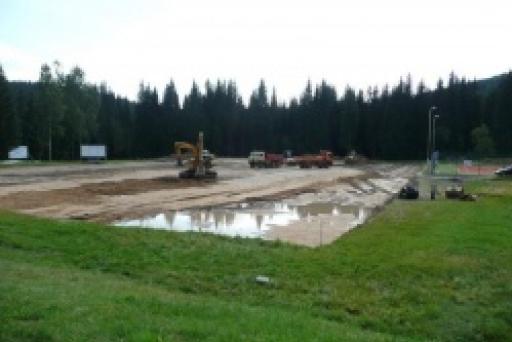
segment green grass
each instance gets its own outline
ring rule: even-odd
[[[45,220],[9,213],[0,213],[0,341],[78,340],[179,341],[209,340],[214,341],[252,340],[257,341],[392,341],[399,340],[504,341],[512,339],[512,180],[486,180],[466,184],[466,190],[482,195],[477,202],[441,201],[394,202],[365,225],[347,234],[331,245],[312,249],[256,240],[232,239],[207,235],[115,228],[88,223]],[[260,285],[253,280],[258,275],[268,275],[272,284]]]
[[[459,164],[451,162],[445,161],[440,161],[436,167],[436,174],[441,175],[457,175],[458,171],[457,172],[457,167]]]

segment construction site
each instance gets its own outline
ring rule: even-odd
[[[171,1],[0,1],[0,342],[55,341],[304,342],[512,341],[512,88],[511,1],[466,1],[463,6],[447,1]]]
[[[344,233],[366,221],[372,214],[391,200],[401,188],[414,178],[419,170],[417,166],[404,164],[370,163],[366,161],[354,162],[354,155],[343,159],[333,159],[331,152],[321,151],[319,155],[287,156],[254,152],[247,158],[218,158],[203,148],[202,133],[196,143],[175,142],[175,154],[168,158],[155,160],[94,163],[67,163],[41,166],[35,165],[12,166],[0,170],[0,208],[43,217],[93,221],[124,227],[139,227],[180,231],[197,231],[239,237],[279,240],[312,247],[332,242]]]

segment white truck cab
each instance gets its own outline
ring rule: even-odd
[[[265,160],[265,152],[261,151],[252,151],[249,156],[248,158],[248,162],[252,168],[255,163],[264,162]]]

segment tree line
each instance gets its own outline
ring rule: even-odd
[[[484,81],[467,80],[452,73],[445,84],[441,79],[434,89],[429,89],[421,82],[413,89],[411,77],[399,80],[395,86],[373,87],[363,91],[348,87],[340,95],[333,86],[324,81],[317,85],[308,82],[300,96],[286,103],[278,100],[275,88],[270,91],[262,80],[245,105],[234,81],[207,81],[202,91],[196,82],[181,101],[172,80],[166,86],[161,99],[156,88],[141,83],[136,102],[117,95],[105,84],[97,85],[86,82],[84,70],[74,66],[68,73],[61,72],[58,63],[42,65],[38,82],[9,82],[0,65],[0,157],[5,158],[9,149],[18,145],[28,145],[32,159],[79,159],[79,144],[106,144],[110,158],[138,158],[159,157],[171,154],[174,141],[196,141],[198,131],[204,131],[206,147],[216,154],[227,156],[246,156],[252,149],[279,152],[290,149],[296,154],[317,152],[321,149],[328,149],[342,156],[353,150],[373,159],[425,159],[428,124],[427,114],[430,107],[435,105],[438,109],[436,143],[443,156],[487,156],[510,155],[512,150],[512,72]]]

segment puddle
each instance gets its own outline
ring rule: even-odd
[[[258,238],[269,240],[278,240],[306,246],[315,247],[330,243],[357,226],[364,223],[375,211],[389,203],[402,186],[408,181],[404,178],[396,178],[390,179],[372,178],[368,180],[359,180],[353,184],[342,182],[314,192],[307,192],[277,201],[252,199],[245,202],[200,209],[174,211],[134,220],[115,221],[114,225],[125,227],[138,227],[179,231],[190,231],[214,233],[233,237]]]
[[[344,205],[322,202],[316,202],[299,205],[293,205],[282,202],[264,202],[242,203],[207,209],[198,209],[169,212],[134,220],[128,220],[115,222],[114,226],[127,227],[138,227],[168,230],[185,232],[186,231],[206,232],[234,237],[236,236],[250,238],[265,237],[265,233],[273,228],[287,226],[297,222],[312,222],[317,218],[348,216],[347,224],[351,227],[363,223],[368,214],[368,210],[360,206],[354,205]]]

